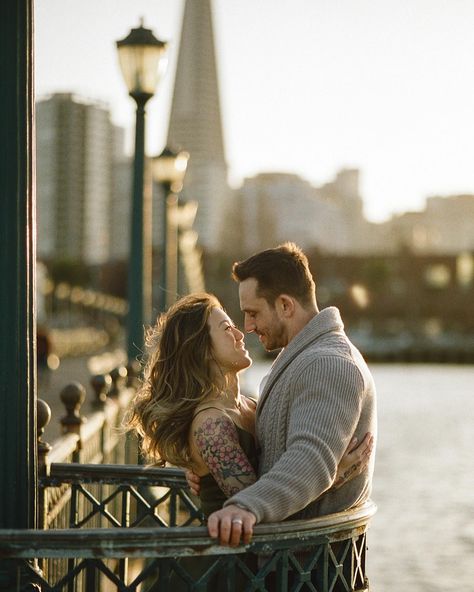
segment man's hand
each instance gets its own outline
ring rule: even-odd
[[[332,487],[338,489],[347,482],[362,473],[369,463],[374,444],[374,436],[368,431],[359,445],[356,437],[352,438],[338,466],[336,478]]]
[[[185,477],[188,485],[193,495],[198,496],[199,496],[200,490],[200,477],[193,472],[191,472],[193,471],[189,469],[185,471]]]
[[[242,543],[246,544],[250,543],[253,532],[253,527],[256,522],[256,518],[253,513],[235,505],[229,505],[215,512],[209,516],[207,524],[209,535],[213,538],[219,538],[220,545],[235,547],[239,545],[242,537]]]

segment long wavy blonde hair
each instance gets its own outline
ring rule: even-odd
[[[162,466],[167,462],[177,466],[191,467],[191,459],[189,441],[189,431],[196,409],[201,402],[208,397],[218,396],[219,390],[216,385],[211,372],[212,349],[208,321],[212,308],[222,308],[217,298],[211,294],[204,293],[185,296],[171,306],[167,312],[162,314],[146,336],[146,363],[144,369],[143,380],[132,403],[127,423],[128,429],[135,430],[142,437],[141,448],[145,456],[154,463]]]

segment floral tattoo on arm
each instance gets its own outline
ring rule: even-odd
[[[353,464],[349,467],[341,474],[338,472],[335,480],[332,486],[333,489],[338,489],[358,474],[361,465],[361,461],[357,461],[357,462]]]
[[[223,492],[228,498],[256,481],[256,474],[251,464],[240,445],[236,428],[231,419],[225,416],[226,415],[207,417],[194,431],[193,434],[197,447],[202,458],[208,467],[210,472]]]

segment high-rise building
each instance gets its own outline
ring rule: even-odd
[[[113,176],[113,163],[123,148],[119,145],[123,139],[111,121],[107,106],[99,102],[86,100],[70,93],[60,93],[40,101],[37,106],[37,186],[38,208],[38,256],[45,259],[68,259],[92,265],[103,263],[108,260],[110,243],[109,224]]]
[[[201,246],[211,252],[221,249],[223,237],[223,229],[229,208],[232,193],[228,185],[221,116],[212,20],[211,4],[210,0],[187,0],[185,6],[168,135],[168,145],[173,148],[181,148],[187,150],[191,155],[184,183],[182,198],[186,200],[194,200],[198,202],[198,210],[195,225]]]

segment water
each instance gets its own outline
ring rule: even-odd
[[[379,509],[372,522],[368,536],[369,554],[368,571],[372,592],[429,592],[474,591],[474,366],[379,364],[371,367],[377,385],[379,428],[373,498]],[[257,363],[245,375],[245,384],[255,385],[269,369],[269,364]]]

